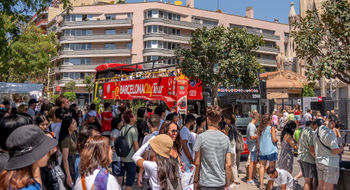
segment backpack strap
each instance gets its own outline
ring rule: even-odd
[[[132,128],[132,125],[126,132],[126,134],[124,135],[120,134],[124,137],[126,137],[128,133]],[[131,143],[129,150],[131,150],[131,149],[134,145],[134,143]]]
[[[86,186],[85,177],[86,176],[82,176],[81,178],[82,188],[83,190],[87,190]]]
[[[320,137],[319,134],[319,130],[318,128],[316,134],[320,143],[326,148],[331,151],[333,150],[327,146],[322,142]]]

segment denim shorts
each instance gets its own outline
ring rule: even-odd
[[[260,160],[273,161],[277,161],[278,157],[278,153],[273,153],[269,155],[259,155]]]
[[[258,158],[257,153],[257,151],[253,151],[255,152],[250,152],[250,161],[253,162],[257,162]]]

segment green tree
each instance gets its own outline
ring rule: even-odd
[[[68,92],[74,92],[76,88],[76,84],[75,81],[70,81],[66,83],[64,84],[66,85],[64,85]]]
[[[76,100],[76,93],[74,92],[65,92],[64,95],[68,100],[68,101],[73,102]]]
[[[217,104],[217,90],[219,86],[225,86],[227,87],[233,85],[237,87],[249,87],[258,84],[258,73],[262,71],[261,66],[256,60],[256,51],[259,46],[263,45],[263,41],[261,37],[248,33],[244,30],[236,28],[226,28],[221,26],[210,29],[204,28],[195,30],[190,41],[190,49],[184,48],[177,50],[177,54],[183,56],[184,59],[181,65],[183,74],[192,79],[197,79],[202,81],[204,87],[208,87],[211,88],[214,104]]]
[[[87,75],[86,77],[85,75],[83,82],[86,86],[84,88],[87,92],[88,90],[89,96],[89,105],[91,101],[91,92],[93,91],[94,87],[94,77],[95,79],[94,75]]]
[[[313,88],[308,85],[304,85],[302,96],[303,94],[303,97],[312,97],[316,96],[316,93],[315,93]]]
[[[327,0],[322,5],[323,12],[319,15],[316,10],[308,11],[305,17],[300,19],[293,23],[296,28],[296,32],[292,32],[292,35],[295,39],[297,56],[305,60],[306,62],[306,66],[307,76],[309,80],[314,81],[318,80],[324,76],[327,78],[337,78],[346,84],[350,84],[350,3],[346,0]]]
[[[44,10],[53,3],[58,2],[68,11],[72,9],[71,5],[70,0],[62,0],[58,1],[48,0],[1,0],[0,3],[0,64],[7,64],[12,57],[11,51],[11,45],[20,38],[20,36],[25,25],[29,22],[32,17],[36,12],[38,13]]]
[[[52,67],[50,63],[51,56],[57,55],[57,42],[54,32],[47,35],[43,35],[43,30],[33,24],[29,24],[25,27],[24,27],[21,34],[16,41],[11,41],[11,45],[8,53],[12,57],[5,63],[0,63],[0,70],[2,77],[2,81],[11,82],[23,82],[27,80],[34,82],[42,83],[46,83],[48,78],[47,77],[48,68]]]

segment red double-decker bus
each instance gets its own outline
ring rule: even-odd
[[[125,64],[107,63],[96,67],[95,91],[94,96],[94,100],[129,100],[140,99],[148,101],[163,101],[167,105],[169,109],[174,108],[181,113],[186,113],[188,108],[188,103],[191,102],[189,108],[199,114],[203,106],[205,106],[198,102],[203,101],[201,81],[190,80],[181,73],[181,69],[177,68],[176,65],[172,65],[161,63],[162,60],[134,64]]]

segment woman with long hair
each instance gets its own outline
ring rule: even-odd
[[[182,188],[181,183],[179,179],[179,168],[176,162],[172,159],[170,159],[170,153],[173,146],[173,141],[170,136],[164,134],[160,134],[152,139],[146,143],[136,152],[132,158],[137,165],[145,170],[148,174],[150,176],[150,180],[149,180],[152,190],[171,189],[175,189]],[[151,154],[150,161],[144,160],[142,157],[142,155],[150,145],[151,149]]]
[[[272,117],[270,114],[266,114],[262,116],[262,118],[261,122],[258,128],[258,149],[260,161],[260,187],[262,190],[264,183],[264,176],[265,170],[267,163],[268,160],[269,162],[269,166],[275,167],[275,163],[276,163],[278,157],[278,153],[277,144],[278,140],[276,136],[276,128],[271,126],[272,122]]]
[[[44,132],[48,131],[49,125],[49,121],[47,117],[43,114],[44,115],[40,114],[36,116],[35,120],[35,124],[39,126],[39,128],[43,130]]]
[[[225,114],[223,117],[224,121],[229,128],[228,134],[227,134],[230,140],[232,149],[231,156],[232,172],[231,179],[234,184],[232,184],[232,187],[236,187],[240,184],[238,181],[238,171],[240,159],[240,155],[241,153],[237,148],[238,144],[239,132],[236,126],[235,125],[236,119],[234,115],[232,114]]]
[[[179,128],[177,124],[175,122],[171,121],[164,121],[160,129],[159,134],[165,134],[169,136],[170,136],[173,141],[173,148],[171,149],[170,156],[174,159],[181,165],[180,153],[182,148],[181,143],[181,138],[179,134]]]
[[[4,171],[0,175],[0,190],[38,190],[43,189],[41,177],[40,172],[40,167],[45,167],[50,157],[56,150],[57,140],[54,139],[45,135],[41,129],[34,125],[27,125],[19,127],[15,130],[8,136],[7,141],[7,146],[9,153],[10,157]]]
[[[150,129],[149,128],[146,120],[148,115],[146,107],[140,107],[137,112],[137,116],[138,120],[137,119],[136,125],[138,132],[138,139],[139,144],[142,144],[144,137],[148,135],[150,131],[149,131]]]
[[[76,190],[96,189],[113,190],[120,190],[121,188],[118,183],[114,176],[110,176],[108,171],[108,167],[112,161],[112,150],[109,144],[109,138],[102,136],[93,136],[88,139],[83,148],[81,152],[81,159],[79,167],[79,172],[80,176],[77,178],[75,187],[73,188]]]
[[[283,129],[281,135],[281,151],[279,155],[279,157],[284,159],[279,159],[277,163],[278,168],[283,169],[287,171],[291,174],[292,174],[293,168],[294,154],[294,150],[298,150],[298,147],[294,139],[293,140],[293,135],[297,126],[295,122],[293,121],[288,121],[286,125]]]
[[[75,161],[78,153],[77,144],[77,138],[76,134],[77,126],[76,120],[71,117],[67,117],[62,120],[62,123],[59,135],[59,141],[58,139],[60,150],[61,148],[62,156],[62,168],[66,175],[66,183],[65,185],[67,189],[71,189],[75,180]]]

